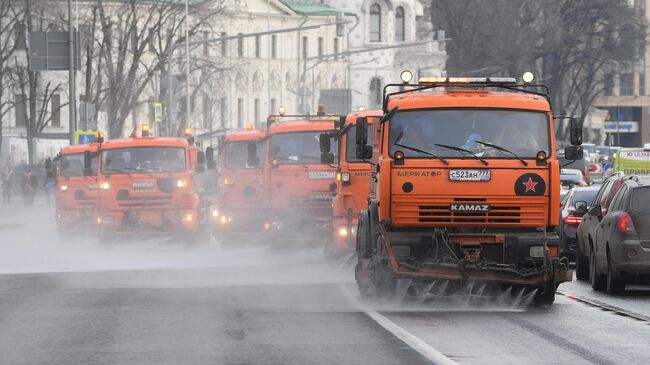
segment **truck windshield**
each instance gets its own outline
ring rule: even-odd
[[[264,141],[258,141],[256,144],[256,156],[258,163],[255,165],[249,165],[248,144],[249,146],[250,141],[242,141],[240,142],[228,142],[226,146],[225,157],[226,157],[225,166],[231,169],[239,169],[260,167],[265,158],[266,154]]]
[[[186,165],[185,149],[174,147],[132,147],[126,148],[107,149],[102,152],[102,174],[129,174],[159,172],[180,172],[185,171]]]
[[[406,157],[430,158],[431,154],[441,157],[454,158],[474,158],[468,154],[439,145],[458,147],[471,151],[482,158],[515,158],[508,150],[522,158],[535,158],[538,151],[543,151],[550,155],[549,120],[544,112],[491,109],[438,109],[436,110],[419,110],[398,112],[390,122],[390,144],[389,151],[391,155],[396,151],[402,151]],[[491,147],[480,142],[491,144],[502,149]]]
[[[355,163],[364,162],[363,160],[356,158],[356,129],[353,125],[346,134],[346,157],[347,161],[351,163]],[[373,131],[372,125],[369,125],[369,129],[367,141],[367,145],[372,145],[372,129]]]
[[[299,132],[275,134],[270,137],[270,156],[271,160],[276,160],[278,164],[320,164],[320,148],[319,139],[320,131],[312,131],[308,132]],[[338,160],[338,148],[337,141],[331,138],[331,150],[335,155],[335,164]]]
[[[60,175],[65,177],[80,176],[84,176],[84,153],[77,153],[75,154],[70,154],[62,155],[61,160],[61,164]],[[97,157],[93,156],[91,161],[92,175],[96,175]]]

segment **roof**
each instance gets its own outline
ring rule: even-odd
[[[112,140],[104,143],[101,149],[125,148],[132,147],[188,147],[189,145],[187,140],[183,138],[163,137],[145,137],[143,138],[128,138]]]
[[[249,130],[247,131],[243,131],[233,132],[226,135],[225,140],[229,142],[248,141],[264,138],[267,134],[263,131],[257,130]]]
[[[303,132],[316,131],[322,131],[333,130],[337,121],[332,119],[315,119],[311,120],[306,120],[286,121],[274,123],[270,125],[268,132],[269,135],[279,133]]]
[[[340,10],[320,4],[320,3],[314,0],[280,0],[281,4],[282,3],[298,14],[305,15],[336,15]]]
[[[62,155],[73,154],[83,153],[88,150],[89,151],[96,151],[98,146],[98,144],[82,144],[80,145],[75,145],[67,146],[61,149],[61,153]]]
[[[356,124],[357,118],[362,117],[379,117],[384,115],[383,111],[381,110],[368,110],[364,111],[357,111],[349,113],[346,118],[346,124]],[[369,123],[373,122],[369,119]]]
[[[390,97],[387,110],[399,105],[400,109],[439,108],[470,108],[474,107],[479,108],[504,108],[537,110],[546,112],[550,111],[550,105],[544,97],[538,95],[514,91],[510,92],[487,90],[439,90],[435,91],[426,91],[405,93]]]

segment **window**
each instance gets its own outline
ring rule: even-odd
[[[254,159],[256,163],[251,165],[249,157],[249,141],[241,142],[226,142],[225,155],[225,164],[227,168],[234,169],[241,169],[258,167],[259,164],[265,160],[266,151],[265,146],[265,140],[261,140],[256,143],[256,151],[255,155],[256,159]]]
[[[338,59],[339,49],[339,38],[337,37],[338,38],[334,38],[334,49],[335,59]]]
[[[244,42],[243,33],[239,33],[238,35],[239,37],[237,40],[238,56],[239,58],[243,58],[244,56]]]
[[[271,100],[271,113],[276,113],[277,109],[277,99],[273,98]]]
[[[382,93],[383,93],[380,79],[375,77],[371,80],[370,84],[369,93],[369,105],[374,108],[379,106],[382,104],[383,98]]]
[[[645,53],[646,49],[644,41],[643,43],[642,41],[639,47],[639,95],[644,97],[645,93],[645,67],[646,69],[645,60]]]
[[[613,95],[614,85],[614,76],[613,67],[611,63],[606,63],[603,68],[604,76],[604,91],[603,91],[605,96],[609,96]]]
[[[22,50],[26,50],[27,49],[26,40],[26,28],[24,23],[19,21],[18,21],[14,23],[15,39],[15,45],[16,49]]]
[[[104,175],[115,174],[132,174],[156,172],[181,172],[185,170],[186,166],[186,156],[184,148],[170,147],[130,147],[126,148],[119,148],[107,149],[102,151],[102,164],[101,171]]]
[[[221,56],[225,57],[226,55],[227,57],[227,51],[228,41],[226,40],[222,40],[221,43]],[[227,33],[225,32],[221,32],[221,38],[223,38],[227,36]]]
[[[14,96],[15,100],[15,104],[14,108],[15,112],[15,127],[22,127],[26,126],[26,101],[24,96],[20,94],[17,94]]]
[[[276,160],[280,164],[320,164],[320,155],[319,132],[310,131],[309,132],[276,133],[270,137],[270,160]],[[338,160],[338,142],[333,137],[330,141],[331,145],[331,150],[335,155],[335,164]]]
[[[318,40],[318,56],[319,58],[323,56],[324,54],[324,41],[323,37],[319,37]]]
[[[261,58],[261,46],[260,42],[261,36],[257,35],[256,37],[255,35],[255,57],[257,58]]]
[[[52,114],[51,122],[51,126],[56,127],[60,127],[61,125],[60,100],[60,95],[58,94],[53,94],[51,98],[51,116]]]
[[[369,38],[371,42],[381,42],[381,7],[377,4],[373,4],[370,8],[370,23]]]
[[[220,110],[220,124],[221,128],[226,128],[227,112],[227,99],[223,96],[220,100],[219,104]]]
[[[271,38],[271,57],[272,59],[276,59],[277,57],[277,37],[276,35],[272,35]]]
[[[237,128],[241,129],[242,127],[243,129],[244,119],[244,99],[242,98],[238,98],[237,107],[238,107],[237,114]]]
[[[254,99],[254,123],[256,124],[261,120],[260,115],[260,100],[261,99],[258,98]]]
[[[308,37],[304,36],[302,38],[302,58],[305,59],[308,57]]]
[[[402,7],[397,7],[395,13],[395,40],[398,41],[405,41],[405,23],[404,8]]]
[[[615,195],[612,200],[609,211],[617,211],[621,210],[622,206],[622,202],[626,193],[628,189],[627,185],[624,185]]]
[[[206,95],[207,96],[203,96],[202,104],[203,110],[203,122],[204,128],[209,129],[213,128],[212,127],[210,102],[210,98]]]
[[[634,77],[633,66],[631,62],[623,62],[620,64],[619,81],[619,95],[624,96],[629,96],[633,95],[634,90],[633,89],[633,79]]]

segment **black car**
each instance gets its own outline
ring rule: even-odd
[[[576,256],[575,260],[576,264],[576,276],[578,280],[587,280],[589,277],[589,261],[591,253],[591,248],[595,239],[596,233],[601,223],[599,218],[585,213],[577,230],[577,237]],[[605,180],[598,192],[594,201],[593,206],[598,205],[602,211],[602,216],[607,216],[608,209],[614,195],[620,187],[624,178],[622,174],[615,174]]]
[[[560,257],[566,256],[573,262],[576,256],[577,236],[577,229],[582,220],[583,216],[591,206],[600,187],[575,187],[569,190],[562,201],[561,216],[560,222],[557,231],[560,238]]]
[[[590,260],[590,279],[592,287],[596,290],[605,290],[610,294],[615,294],[623,292],[627,283],[638,281],[647,281],[650,277],[650,176],[641,177],[637,176],[631,176],[623,179],[620,189],[614,195],[606,215],[603,214],[603,208],[599,205],[594,205],[587,214],[600,222],[594,236]]]
[[[588,184],[592,183],[590,179],[589,174],[588,168],[589,164],[586,157],[582,159],[576,160],[567,160],[563,153],[558,153],[557,158],[561,169],[572,169],[579,170],[583,175],[584,181]]]

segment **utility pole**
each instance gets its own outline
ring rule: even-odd
[[[69,103],[69,142],[71,146],[75,141],[76,121],[76,82],[75,78],[76,74],[74,69],[75,65],[74,52],[74,35],[72,15],[72,0],[68,0],[68,17],[69,39],[69,91],[68,95]]]
[[[186,127],[191,129],[190,116],[190,71],[190,67],[189,28],[189,0],[185,0],[185,13],[186,17],[185,22],[185,35],[186,43],[185,41],[186,61],[186,122],[187,120]]]

